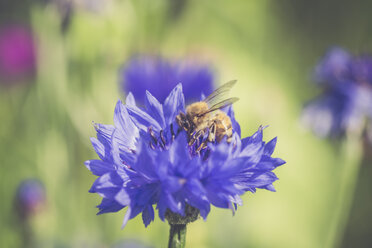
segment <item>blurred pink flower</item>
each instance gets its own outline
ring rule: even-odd
[[[32,76],[35,71],[36,59],[36,48],[31,31],[27,28],[23,26],[19,25],[10,25],[0,29],[0,74],[1,82],[5,82],[5,83],[24,78],[28,76]]]

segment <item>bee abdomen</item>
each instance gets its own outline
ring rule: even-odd
[[[229,142],[231,141],[232,133],[232,127],[231,122],[229,118],[225,118],[221,120],[216,120],[216,141],[220,143],[225,136],[227,137],[227,142]]]

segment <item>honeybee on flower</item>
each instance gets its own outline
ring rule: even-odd
[[[231,105],[240,99],[236,97],[226,98],[227,95],[235,84],[237,80],[233,80],[226,83],[216,90],[203,100],[198,102],[193,103],[186,107],[186,115],[182,111],[176,118],[177,124],[187,132],[189,139],[189,146],[197,142],[197,152],[204,148],[208,142],[215,142],[219,143],[226,136],[227,142],[231,142],[233,132],[232,129],[232,123],[228,115],[220,110]],[[202,139],[201,144],[199,144],[200,138]],[[207,137],[204,138],[205,134]]]

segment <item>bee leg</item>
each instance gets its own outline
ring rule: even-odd
[[[200,142],[200,138],[202,131],[203,130],[199,130],[199,131],[193,134],[191,138],[193,143],[191,144],[193,145],[195,144],[197,148],[199,146]]]
[[[197,149],[196,152],[199,153],[202,149],[206,147],[207,142],[205,141],[203,141]]]
[[[199,147],[200,143],[200,139],[196,138],[198,139],[194,139],[196,140],[196,145],[195,143],[196,147]]]
[[[204,131],[203,130],[199,130],[199,131],[192,135],[192,137],[191,137],[189,142],[189,146],[192,146],[195,142],[195,141],[199,140],[200,136],[203,135],[204,135]]]
[[[206,147],[208,142],[214,142],[216,139],[216,123],[214,122],[210,125],[208,133],[208,137],[205,139],[204,140],[200,145],[196,151],[199,152],[204,148]]]
[[[187,120],[186,116],[181,112],[176,118],[178,126],[178,128],[175,136],[176,136],[183,130],[184,130],[188,133],[190,133],[190,126],[188,121]]]
[[[186,131],[188,131],[190,129],[189,124],[188,122],[185,114],[181,112],[180,114],[176,116],[176,120],[178,125]]]
[[[202,143],[200,145],[196,151],[197,152],[199,152],[203,149],[207,147],[208,139],[207,137],[206,139],[204,139]],[[209,134],[208,135],[209,137]]]
[[[181,127],[185,124],[183,124],[184,122],[184,118],[185,120],[184,114],[181,112],[180,114],[176,116],[176,120],[177,124]]]
[[[217,123],[213,122],[210,127],[209,130],[208,136],[207,138],[208,142],[214,142],[216,139],[216,124]]]
[[[208,143],[206,139],[200,144],[201,145],[197,148],[196,152],[198,153],[203,149],[207,147],[207,143]]]
[[[210,154],[210,149],[207,149],[205,152],[203,157],[203,161],[207,160]]]
[[[225,134],[227,138],[226,141],[229,143],[233,142],[232,141],[233,132],[231,123],[230,122],[227,126],[226,130],[225,131],[226,134]]]
[[[196,139],[195,139],[192,137],[191,137],[189,142],[188,143],[189,146],[191,146],[195,143]]]

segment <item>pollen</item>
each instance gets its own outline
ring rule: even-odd
[[[183,185],[188,181],[184,178],[182,178],[178,180],[180,185]]]

